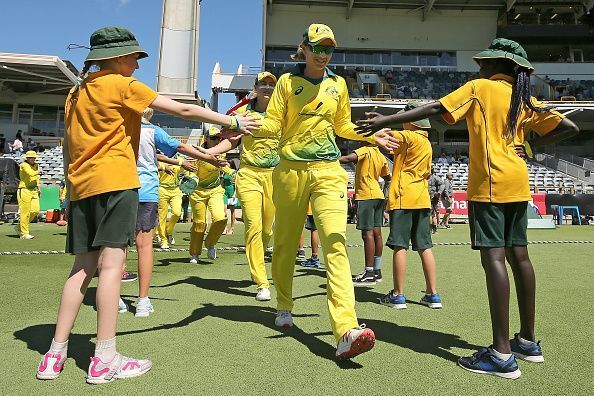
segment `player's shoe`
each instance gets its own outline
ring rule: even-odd
[[[168,235],[167,238],[169,244],[171,245],[175,245],[175,237],[174,239],[173,235]]]
[[[147,317],[152,313],[154,313],[154,308],[152,304],[148,298],[145,300],[140,300],[137,304],[135,313],[135,317]]]
[[[297,261],[304,261],[306,260],[305,251],[304,249],[298,249],[296,257]]]
[[[460,357],[458,360],[458,365],[464,369],[475,373],[492,375],[508,379],[516,379],[521,376],[521,372],[513,355],[508,360],[503,360],[496,357],[491,347],[487,348],[483,348],[469,357]]]
[[[119,300],[118,307],[118,312],[120,313],[124,313],[128,312],[128,308],[124,301],[120,298]]]
[[[212,246],[213,247],[207,247],[207,257],[212,260],[215,260],[217,257],[217,252],[216,247]]]
[[[63,369],[64,364],[67,356],[59,353],[55,353],[47,352],[43,357],[41,361],[38,366],[36,377],[41,380],[53,380],[58,378]]]
[[[439,293],[434,293],[436,294],[424,294],[420,301],[420,303],[428,307],[433,309],[437,309],[442,308],[442,302]]]
[[[353,278],[353,283],[355,287],[368,287],[373,286],[377,284],[377,281],[373,270],[369,271],[365,269],[365,270],[358,275]]]
[[[34,238],[34,236],[30,234],[25,234],[20,236],[20,239],[29,240]]]
[[[125,271],[122,274],[121,278],[121,282],[131,282],[137,280],[138,276],[137,274],[132,273]]]
[[[387,294],[380,298],[379,299],[380,304],[384,305],[389,306],[396,309],[407,309],[406,299],[403,294],[393,295],[394,289]]]
[[[301,266],[309,268],[316,268],[320,269],[322,266],[320,260],[318,256],[313,256],[311,257],[305,261],[301,262],[300,263]]]
[[[121,354],[117,353],[111,362],[104,363],[99,357],[95,356],[91,358],[91,362],[89,366],[87,377],[87,383],[92,384],[102,384],[110,382],[117,379],[124,379],[136,377],[144,374],[150,370],[152,366],[152,362],[149,360],[140,360],[123,356]]]
[[[271,299],[271,294],[269,288],[260,288],[259,290],[258,288],[257,294],[255,298],[258,301],[270,301]]]
[[[289,328],[293,326],[293,320],[291,312],[282,310],[278,310],[276,316],[275,320],[275,324],[278,328],[279,327]]]
[[[379,270],[374,270],[374,274],[376,282],[378,283],[382,282],[383,278],[382,279],[382,274],[381,269],[377,269]]]
[[[189,261],[192,264],[197,264],[199,261],[199,255],[191,255],[191,257]]]
[[[170,248],[169,244],[165,241],[162,241],[160,245],[160,248],[163,249],[168,249]]]
[[[349,359],[363,353],[371,350],[375,344],[375,335],[373,331],[365,326],[365,324],[362,324],[358,327],[347,331],[341,338],[338,344],[336,352],[336,360],[340,360]]]
[[[542,349],[540,345],[540,341],[536,342],[531,342],[527,345],[519,340],[519,333],[516,333],[514,337],[510,342],[511,350],[515,357],[522,360],[535,363],[540,363],[544,362],[544,358]]]

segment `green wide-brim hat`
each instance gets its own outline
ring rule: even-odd
[[[110,59],[135,53],[139,54],[139,59],[148,57],[148,53],[141,48],[134,35],[126,28],[115,26],[109,26],[98,30],[93,33],[90,38],[90,51],[85,61],[92,61]]]
[[[409,123],[419,128],[424,129],[431,129],[431,124],[430,122],[427,118],[412,122]],[[423,105],[423,103],[416,101],[409,101],[403,110],[402,110],[397,113],[402,113],[413,109],[419,107]]]
[[[526,52],[520,44],[515,41],[503,38],[496,38],[490,44],[489,48],[473,56],[473,60],[477,62],[481,59],[509,59],[522,67],[529,69],[530,73],[534,73],[534,68],[528,60]]]

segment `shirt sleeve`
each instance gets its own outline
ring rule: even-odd
[[[266,110],[266,114],[261,121],[261,126],[259,130],[253,133],[254,136],[259,137],[278,137],[282,129],[285,118],[286,120],[287,100],[286,86],[287,75],[280,76],[280,78],[274,90]]]
[[[533,130],[539,135],[542,136],[547,134],[554,130],[561,122],[565,117],[565,116],[558,112],[554,110],[549,110],[544,112],[538,112],[532,111],[532,115],[527,121],[525,126],[526,132]],[[532,98],[533,104],[537,107],[544,107],[544,105],[536,100],[537,99]]]
[[[348,94],[348,89],[344,79],[340,78],[342,87],[341,92],[339,95],[339,102],[337,106],[337,111],[334,118],[334,126],[336,135],[351,140],[366,141],[375,144],[375,139],[373,135],[366,137],[355,132],[356,125],[351,121],[351,115],[350,100]]]
[[[139,114],[140,114],[157,98],[158,94],[148,86],[134,79],[130,79],[122,93],[122,101],[124,106],[129,108]]]
[[[168,134],[161,128],[155,125],[154,129],[155,147],[159,150],[167,157],[172,157],[176,153],[180,143],[178,140],[173,138]]]
[[[401,131],[395,130],[392,131],[392,136],[400,142],[399,147],[395,150],[393,151],[394,157],[395,158],[405,152],[407,151],[408,145],[405,134]]]
[[[474,82],[470,81],[465,84],[461,87],[442,98],[439,101],[446,110],[448,112],[442,115],[446,122],[450,124],[454,124],[467,116],[468,112],[472,106],[475,95],[475,87]]]

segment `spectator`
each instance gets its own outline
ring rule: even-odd
[[[37,148],[36,144],[33,140],[32,138],[28,138],[26,146],[25,151],[37,151],[36,148]]]
[[[15,139],[13,143],[9,144],[9,148],[12,154],[20,156],[23,154],[22,132],[23,131],[19,130],[16,135]]]
[[[441,155],[440,156],[437,161],[438,164],[449,165],[449,160],[445,152],[442,151]]]
[[[441,194],[441,201],[443,206],[445,210],[445,214],[442,221],[440,225],[446,229],[450,229],[449,220],[452,211],[453,197],[453,184],[452,186],[453,175],[452,173],[448,173],[445,180],[443,180],[443,190]]]

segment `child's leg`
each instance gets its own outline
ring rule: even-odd
[[[77,254],[70,274],[63,288],[54,336],[54,340],[58,342],[65,342],[69,337],[73,326],[81,305],[88,286],[97,269],[99,256],[99,251],[93,251],[91,252]],[[121,278],[121,264],[118,272]]]
[[[535,341],[534,327],[535,319],[535,297],[536,281],[533,267],[528,254],[527,246],[517,246],[510,248],[506,248],[506,256],[507,260],[510,264],[514,277],[518,302],[520,317],[520,336],[526,340]]]
[[[153,266],[153,248],[152,244],[153,234],[153,229],[147,231],[137,230],[136,237],[136,243],[138,255],[138,268],[139,290],[139,298],[148,297],[150,284],[152,278]]]
[[[116,324],[118,313],[118,303],[120,291],[122,263],[125,259],[126,248],[117,248],[103,247],[100,251],[98,262],[99,274],[99,278],[96,295],[97,307],[97,341],[108,340],[114,338],[116,334]],[[110,360],[108,355],[106,358]]]
[[[317,229],[312,229],[311,232],[311,238],[312,253],[312,257],[317,257],[319,252],[319,242],[320,244],[319,235]]]
[[[231,205],[229,209],[230,213],[230,222],[228,228],[228,233],[232,235],[236,219],[235,218],[235,211],[236,207],[233,205],[232,207]]]
[[[482,266],[485,272],[493,334],[493,345],[494,349],[501,353],[510,354],[511,352],[509,341],[509,280],[507,270],[505,264],[505,248],[480,248]]]
[[[305,249],[304,248],[305,243],[304,238],[304,232],[302,232],[300,237],[298,249],[301,250]]]
[[[361,234],[363,242],[364,248],[365,266],[368,270],[372,270],[374,261],[375,251],[375,244],[374,233],[373,229],[365,229],[361,230]]]
[[[404,294],[404,285],[406,274],[407,256],[407,250],[401,247],[395,246],[393,254],[393,273],[394,291],[394,295]]]
[[[219,191],[214,192],[207,201],[208,212],[209,211],[212,217],[212,222],[207,236],[205,242],[206,247],[214,247],[225,229],[227,221],[224,202],[223,200],[224,190],[220,187]]]
[[[375,227],[373,231],[374,245],[375,245],[374,254],[375,257],[381,257],[383,253],[383,239],[382,234],[381,227]]]
[[[425,279],[426,283],[425,293],[430,294],[436,294],[436,264],[431,248],[418,251],[422,264]]]
[[[176,192],[170,199],[171,213],[170,218],[167,224],[166,228],[166,232],[169,236],[173,235],[174,228],[178,221],[182,213],[182,196]]]
[[[159,222],[157,228],[157,236],[164,242],[166,242],[166,235],[165,237],[168,210],[169,202],[169,198],[166,190],[160,187],[159,191],[158,216]]]

